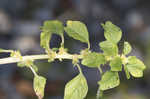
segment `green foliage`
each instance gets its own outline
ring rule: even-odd
[[[127,79],[130,79],[130,74],[126,66],[124,66],[124,69],[126,76]]]
[[[42,32],[40,38],[41,39],[40,42],[41,47],[47,50],[49,50],[50,47],[49,46],[50,41],[51,37],[51,33],[49,32]]]
[[[41,27],[43,28],[41,28],[43,32],[45,32],[54,33],[59,35],[63,35],[64,28],[63,23],[57,20],[52,20],[54,21],[46,21],[44,22],[44,26]]]
[[[38,99],[42,99],[44,96],[44,91],[46,82],[46,78],[45,78],[41,76],[35,76],[34,79],[33,84],[34,82],[33,86],[34,90],[36,93],[36,95],[40,98]]]
[[[135,77],[142,77],[143,75],[143,71],[146,67],[143,62],[138,59],[134,56],[129,56],[128,58],[128,62],[126,66],[131,75]]]
[[[111,60],[110,63],[111,71],[122,71],[122,61],[120,57],[118,55],[117,57],[113,57],[115,58]]]
[[[73,79],[69,82],[67,84],[65,87],[65,92],[64,99],[84,99],[86,96],[88,91],[88,87],[87,82],[85,78],[81,72],[79,75],[78,75]]]
[[[125,55],[129,54],[132,50],[132,48],[130,44],[128,42],[124,42],[124,46],[123,53]]]
[[[88,31],[85,25],[86,24],[81,23],[83,22],[77,21],[67,21],[67,27],[64,28],[67,34],[71,37],[77,40],[81,40],[80,41],[85,43],[89,43],[89,36]]]
[[[105,64],[106,60],[105,61],[105,56],[104,55],[100,53],[92,52],[93,53],[89,53],[83,57],[82,64],[89,67],[95,67],[93,68],[100,66],[101,64]]]
[[[99,44],[100,47],[103,51],[106,56],[116,56],[118,53],[118,49],[117,45],[113,43],[110,41],[104,41]]]
[[[50,44],[51,37],[53,33],[58,35],[63,36],[64,27],[63,26],[62,22],[55,20],[53,21],[45,21],[44,24],[41,29],[42,29],[42,32],[40,38],[41,39],[40,43],[41,47],[42,47],[48,51],[50,47],[49,46],[49,42]]]
[[[40,43],[41,47],[45,49],[46,53],[45,55],[41,54],[42,55],[36,55],[22,56],[20,52],[21,51],[16,51],[10,50],[0,49],[0,53],[10,53],[10,57],[8,59],[6,58],[0,60],[0,64],[11,63],[17,62],[19,67],[25,67],[30,68],[34,75],[33,85],[35,92],[39,99],[42,99],[44,96],[44,91],[46,83],[46,78],[43,77],[38,75],[38,69],[34,63],[35,59],[48,59],[48,62],[51,62],[55,60],[55,59],[59,59],[61,61],[64,59],[71,59],[73,64],[73,65],[78,67],[80,73],[74,78],[69,82],[66,84],[65,88],[64,99],[84,99],[86,96],[88,91],[88,87],[87,82],[82,72],[82,70],[79,65],[81,59],[81,64],[90,68],[98,68],[102,76],[100,81],[98,81],[99,88],[97,92],[97,99],[102,96],[103,91],[116,87],[120,84],[119,73],[117,72],[122,71],[122,67],[124,69],[127,79],[130,79],[130,76],[137,77],[141,77],[143,76],[143,72],[146,68],[146,67],[142,61],[133,56],[125,57],[131,52],[132,48],[131,46],[127,41],[124,43],[124,47],[123,52],[120,56],[118,49],[118,43],[120,40],[122,36],[122,32],[120,28],[108,21],[104,24],[101,25],[104,29],[104,35],[106,39],[106,40],[99,43],[100,48],[103,52],[102,53],[96,52],[91,52],[90,49],[89,36],[88,31],[85,24],[79,21],[67,21],[67,25],[68,26],[64,27],[62,22],[55,20],[53,21],[45,21],[42,27],[41,28],[42,31],[40,37]],[[64,30],[71,37],[84,43],[88,43],[88,48],[82,50],[80,54],[70,54],[64,47]],[[61,46],[58,48],[53,48],[51,49],[49,44],[52,36],[52,34],[56,34],[60,36],[62,39]],[[100,65],[109,66],[104,64],[109,64],[111,68],[111,69],[103,73],[103,69],[101,69]]]
[[[104,29],[104,35],[107,40],[113,43],[118,43],[120,40],[122,36],[122,32],[120,28],[117,26],[113,24],[111,23],[113,22],[108,21],[104,24],[102,24],[102,26]]]
[[[107,72],[106,71],[102,77],[101,81],[98,82],[98,83],[100,86],[100,90],[103,90],[101,91],[113,88],[118,86],[120,83],[118,72],[108,71]]]

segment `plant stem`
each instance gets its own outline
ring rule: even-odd
[[[38,76],[34,69],[30,66],[29,68],[30,68],[34,75],[34,76]]]
[[[0,52],[6,53],[10,53],[14,51],[12,50],[10,50],[0,49]]]
[[[17,63],[18,62],[28,60],[26,59],[37,60],[47,59],[50,57],[46,54],[42,54],[40,55],[30,55],[22,56],[22,60],[21,60],[18,58],[13,57],[1,58],[0,60],[0,64],[4,64]],[[62,55],[56,54],[55,59],[60,59],[58,58],[65,59],[73,59],[73,54],[69,54],[68,53],[64,54],[60,54]],[[78,58],[81,59],[82,57],[82,55],[78,55]]]
[[[78,63],[77,65],[76,65],[80,73],[83,74],[80,66],[79,65]]]
[[[100,86],[97,91],[96,99],[101,99],[103,94],[102,90],[100,90]],[[103,73],[101,66],[98,66],[98,69],[102,77]]]
[[[100,66],[98,66],[98,69],[101,75],[103,74],[103,72]]]
[[[64,47],[64,35],[61,35],[62,42],[61,43],[61,47]]]
[[[90,51],[90,42],[88,42],[88,48]]]
[[[103,93],[103,92],[104,91],[100,90],[100,86],[97,91],[96,99],[102,99]]]
[[[98,88],[96,96],[96,99],[100,99],[100,88]]]

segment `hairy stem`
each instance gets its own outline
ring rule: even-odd
[[[40,55],[30,55],[22,56],[22,60],[21,60],[18,58],[13,57],[1,58],[0,60],[0,64],[5,64],[16,63],[22,61],[24,61],[28,59],[36,60],[49,59],[49,56],[46,54],[42,54]],[[73,54],[69,54],[68,53],[64,54],[60,54],[62,55],[56,54],[55,59],[73,59]],[[78,58],[81,59],[82,57],[82,55],[78,55]]]

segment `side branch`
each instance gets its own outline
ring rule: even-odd
[[[0,59],[0,64],[5,64],[16,63],[22,61],[29,60],[27,59],[38,60],[46,59],[51,58],[46,54],[43,54],[39,55],[32,55],[22,56],[22,60],[18,59],[20,58],[10,57]],[[62,55],[56,54],[55,59],[60,59],[58,58],[63,59],[73,59],[73,55],[71,54],[60,54]],[[83,57],[80,55],[78,55],[78,58],[80,59]]]

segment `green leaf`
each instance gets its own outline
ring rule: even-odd
[[[35,75],[34,80],[33,84],[34,82],[33,88],[34,86],[34,92],[35,90],[36,94],[39,98],[40,99],[42,99],[44,96],[44,91],[46,82],[46,78],[45,78],[41,76],[36,76]]]
[[[88,31],[86,27],[86,25],[79,21],[67,21],[67,27],[65,27],[65,30],[68,35],[73,38],[77,40],[79,40],[84,43],[89,43],[89,36]]]
[[[127,79],[130,79],[130,74],[128,70],[126,65],[125,64],[124,69]]]
[[[102,77],[102,78],[98,83],[100,86],[100,90],[104,90],[102,91],[116,87],[120,84],[120,80],[119,77],[118,72],[108,71],[107,72],[106,71]]]
[[[105,61],[105,56],[100,53],[92,52],[93,53],[89,53],[83,57],[82,64],[89,67],[97,67],[101,65],[101,64],[105,64],[106,60]]]
[[[50,41],[51,37],[51,33],[49,32],[42,32],[40,36],[40,43],[41,47],[47,50],[49,50],[50,47],[49,46]]]
[[[88,87],[87,82],[84,76],[82,76],[84,75],[80,73],[80,74],[73,79],[68,83],[67,84],[65,87],[65,92],[64,99],[84,99],[86,96],[88,91]]]
[[[123,54],[127,55],[128,54],[132,51],[132,47],[131,46],[128,42],[124,42],[124,45]]]
[[[42,47],[48,51],[50,47],[49,46],[50,40],[53,33],[56,34],[60,35],[61,37],[63,35],[64,29],[62,22],[55,20],[51,21],[45,21],[44,24],[41,29],[42,29],[42,32],[40,38],[40,43],[41,47]]]
[[[142,61],[138,59],[134,56],[130,56],[129,58],[128,56],[128,63],[126,65],[128,70],[132,76],[137,77],[142,77],[143,76],[143,72],[145,68],[146,70],[146,67]]]
[[[45,32],[54,33],[59,35],[63,35],[64,29],[63,23],[57,20],[53,20],[51,21],[46,21],[44,22],[44,26],[42,26],[42,31]]]
[[[122,71],[122,62],[121,58],[117,56],[118,57],[113,57],[115,58],[110,61],[111,71]]]
[[[104,35],[106,39],[114,43],[118,43],[120,40],[122,36],[122,32],[120,28],[117,26],[113,24],[111,23],[113,22],[108,21],[104,24],[102,24],[102,26],[104,29]]]
[[[100,47],[103,51],[105,55],[110,56],[116,56],[118,53],[118,49],[117,45],[109,41],[104,41],[99,44]]]

